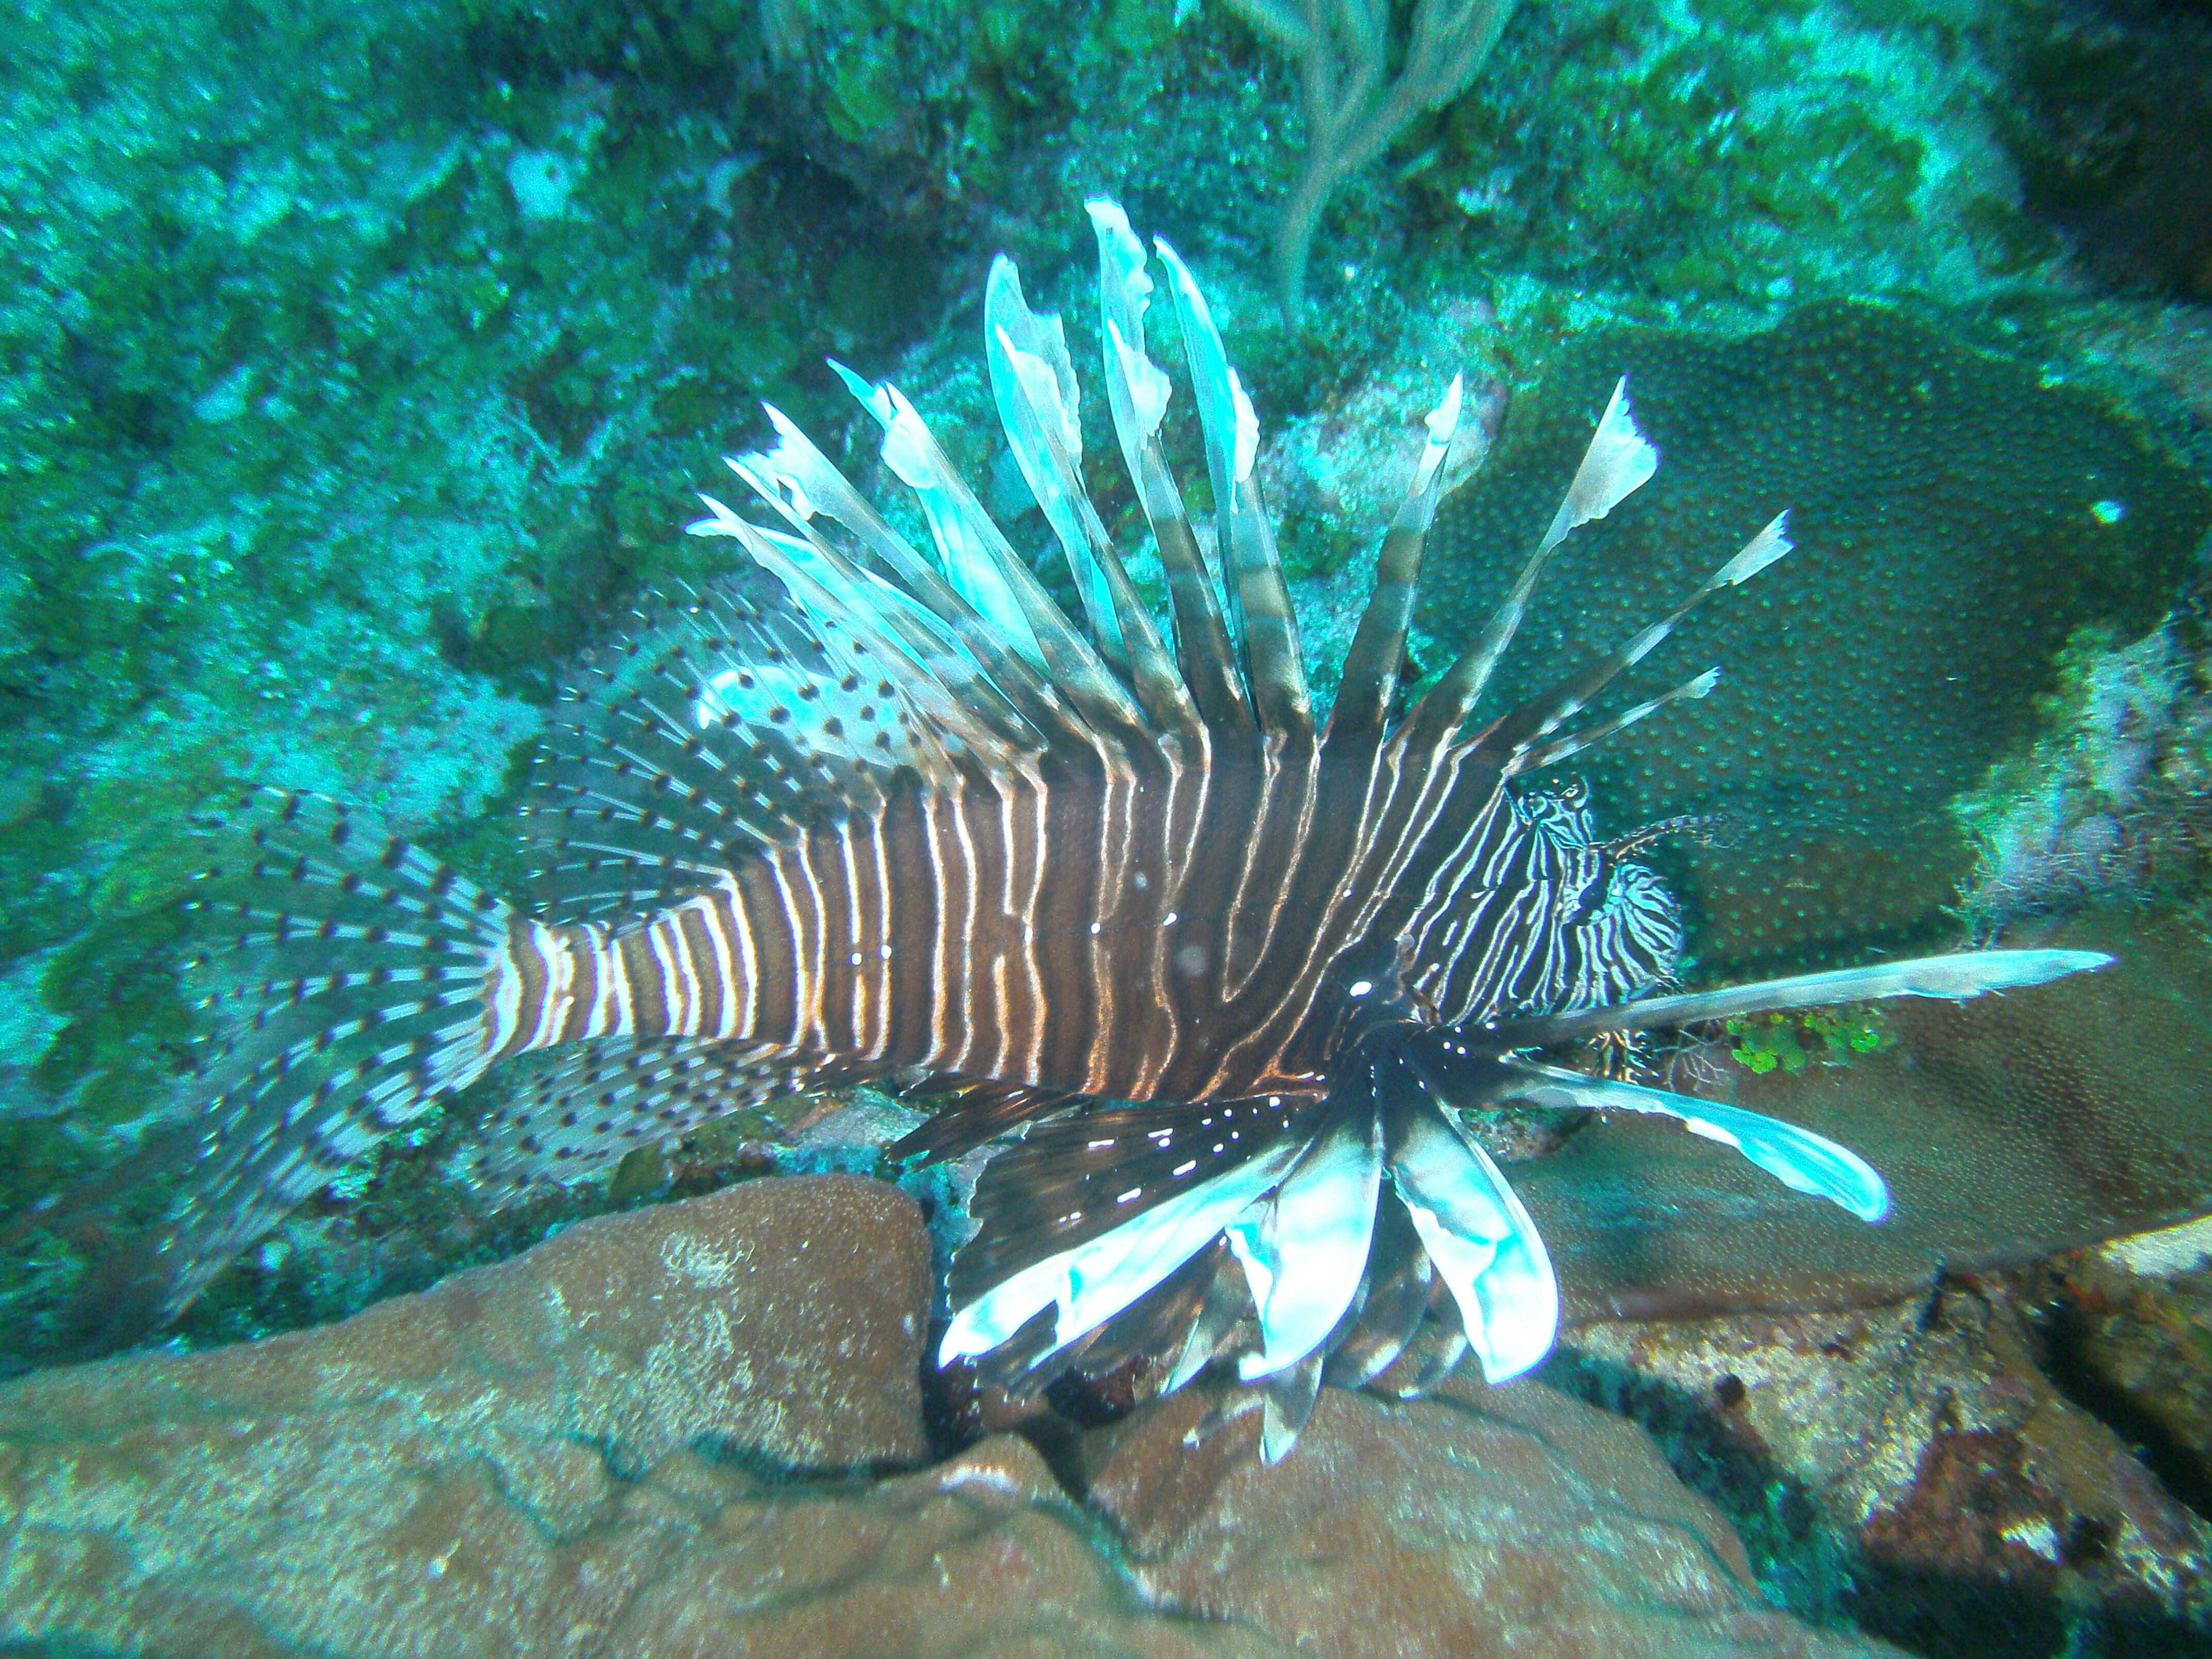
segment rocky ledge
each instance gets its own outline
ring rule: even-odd
[[[1728,1523],[1671,1474],[1642,1429],[1533,1382],[1492,1392],[1465,1380],[1418,1404],[1327,1392],[1295,1454],[1273,1470],[1256,1461],[1256,1422],[1233,1397],[1192,1391],[1056,1443],[1050,1463],[1026,1438],[1000,1433],[944,1456],[926,1432],[921,1378],[931,1285],[927,1236],[913,1203],[880,1183],[827,1176],[758,1180],[696,1200],[580,1223],[512,1261],[470,1271],[329,1328],[206,1352],[134,1357],[35,1376],[0,1389],[0,1650],[235,1656],[567,1656],[1347,1655],[1849,1656],[1887,1650],[1797,1623],[1767,1603]]]

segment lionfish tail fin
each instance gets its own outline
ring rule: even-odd
[[[262,788],[246,797],[232,821],[240,855],[204,876],[190,902],[203,951],[196,966],[215,982],[203,1005],[216,1023],[204,1064],[181,1094],[187,1115],[174,1135],[151,1139],[143,1155],[173,1167],[185,1194],[171,1213],[87,1276],[80,1291],[75,1322],[99,1346],[126,1342],[177,1316],[245,1246],[377,1141],[480,1075],[499,1048],[498,992],[512,916],[502,902],[334,802],[310,794]]]

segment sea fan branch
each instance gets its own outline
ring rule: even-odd
[[[1390,9],[1387,0],[1228,0],[1239,16],[1299,63],[1306,118],[1306,143],[1299,179],[1278,223],[1274,240],[1275,274],[1285,307],[1294,311],[1302,301],[1305,266],[1321,215],[1342,181],[1377,156],[1419,114],[1448,103],[1462,93],[1486,61],[1514,9],[1516,0],[1415,0],[1399,72],[1389,77]]]

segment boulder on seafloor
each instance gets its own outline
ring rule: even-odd
[[[1862,1310],[1594,1326],[1579,1333],[1547,1375],[1641,1420],[1657,1435],[1671,1462],[1743,1524],[1765,1581],[1808,1616],[1839,1616],[1936,1659],[2057,1659],[2061,1654],[2161,1655],[2212,1651],[2212,1526],[2163,1483],[2130,1443],[2081,1402],[2078,1364],[2038,1315],[2053,1288],[2037,1270],[1953,1283],[1921,1303]]]
[[[1763,1599],[1741,1543],[1718,1512],[1683,1488],[1642,1431],[1536,1382],[1491,1389],[1459,1375],[1434,1398],[1407,1403],[1325,1389],[1292,1455],[1272,1469],[1260,1463],[1258,1401],[1207,1434],[1200,1427],[1212,1401],[1199,1392],[1173,1396],[1087,1438],[1091,1502],[1120,1526],[1136,1581],[1152,1595],[1203,1615],[1253,1624],[1300,1652],[1573,1659],[1577,1656],[1837,1656],[1889,1650],[1800,1625]]]
[[[1405,1406],[1327,1391],[1297,1453],[1273,1470],[1258,1464],[1249,1413],[1191,1443],[1211,1394],[1156,1401],[1113,1427],[1063,1439],[1058,1470],[1088,1472],[1086,1500],[1027,1439],[999,1434],[927,1468],[920,1385],[930,1286],[927,1238],[915,1206],[881,1183],[838,1176],[759,1180],[695,1200],[579,1224],[531,1252],[327,1328],[208,1352],[145,1356],[39,1375],[0,1388],[0,1649],[317,1658],[569,1655],[904,1659],[904,1656],[1198,1656],[1660,1654],[1869,1655],[1867,1644],[1805,1628],[1765,1604],[1725,1521],[1668,1474],[1641,1431],[1534,1383]]]

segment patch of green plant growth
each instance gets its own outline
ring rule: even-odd
[[[1885,1051],[1898,1040],[1880,1004],[1866,1003],[1808,1012],[1785,1011],[1731,1018],[1726,1023],[1732,1059],[1755,1074],[1779,1071],[1794,1075],[1811,1066],[1845,1066],[1860,1055]]]

